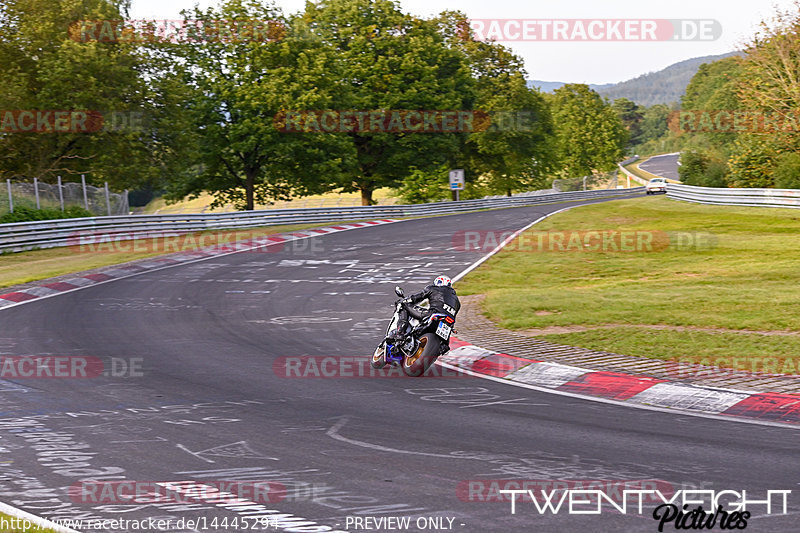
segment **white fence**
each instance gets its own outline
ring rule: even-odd
[[[526,206],[539,204],[600,198],[610,198],[644,192],[642,188],[629,189],[599,190],[546,194],[535,196],[519,196],[413,205],[369,206],[310,209],[278,209],[229,213],[162,215],[137,215],[79,218],[5,224],[0,225],[0,251],[19,251],[37,248],[46,248],[72,245],[85,236],[96,235],[114,241],[174,235],[196,231],[233,229],[288,224],[320,223],[350,220],[430,216],[479,210]]]
[[[711,188],[668,183],[667,188],[667,196],[673,199],[697,203],[716,205],[752,206],[788,208],[800,208],[800,190],[792,189],[767,189],[745,188]]]

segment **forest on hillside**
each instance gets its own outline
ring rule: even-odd
[[[630,100],[643,107],[648,107],[658,104],[674,105],[680,101],[689,82],[702,64],[708,63],[734,55],[741,55],[740,51],[725,54],[697,57],[678,62],[658,71],[646,73],[631,79],[617,83],[597,84],[589,84],[590,88],[611,100],[622,98]],[[553,82],[538,80],[529,80],[528,84],[532,87],[537,87],[544,92],[550,92],[564,85],[564,82]]]

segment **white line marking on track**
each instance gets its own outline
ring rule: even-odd
[[[667,408],[648,405],[632,404],[622,401],[605,398],[583,395],[536,386],[525,383],[517,382],[498,377],[478,373],[462,368],[437,361],[436,363],[446,368],[464,373],[473,376],[512,386],[526,388],[540,392],[595,402],[646,410],[655,411],[677,415],[698,417],[730,422],[745,423],[790,429],[800,430],[798,425],[721,415],[690,411],[674,408]]]
[[[471,459],[471,457],[460,457],[451,455],[423,452],[393,448],[381,445],[348,438],[339,434],[339,432],[350,419],[346,417],[344,417],[326,431],[326,435],[336,440],[361,447],[367,448],[375,450],[408,455],[417,455],[434,457],[452,459]]]
[[[187,448],[187,447],[181,444],[177,444],[176,446],[180,449],[200,459],[209,463],[215,463],[215,461],[206,458],[201,456],[199,453],[193,452]]]

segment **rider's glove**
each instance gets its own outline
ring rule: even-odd
[[[412,299],[410,298],[406,298],[402,300],[403,305],[404,304],[409,304],[409,305],[413,303]]]

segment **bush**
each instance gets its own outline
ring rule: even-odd
[[[704,178],[700,180],[700,186],[723,188],[728,187],[727,178],[729,171],[727,164],[723,161],[711,160],[709,164]]]
[[[754,136],[742,136],[736,140],[728,161],[730,173],[729,181],[733,187],[750,188],[770,188],[774,186],[774,173],[776,152],[767,140]]]
[[[792,152],[780,154],[776,159],[776,164],[773,175],[776,188],[785,189],[800,189],[800,154]]]
[[[709,160],[704,154],[694,151],[685,151],[680,156],[680,165],[678,169],[679,176],[682,182],[688,185],[696,185],[695,181],[703,175],[707,169]]]
[[[418,169],[413,169],[410,175],[405,178],[402,183],[397,192],[404,202],[412,204],[440,201],[450,198],[448,170],[446,167],[441,167],[437,171],[431,172]]]
[[[688,185],[711,187],[728,187],[727,176],[729,172],[728,166],[725,162],[717,160],[703,153],[696,151],[686,151],[681,154],[681,165],[678,170],[682,182]]]
[[[0,217],[0,223],[6,223],[23,222],[72,218],[89,217],[93,216],[91,212],[79,206],[70,206],[65,208],[64,213],[59,209],[46,208],[44,209],[39,209],[23,206],[15,207],[14,212],[5,214]]]

